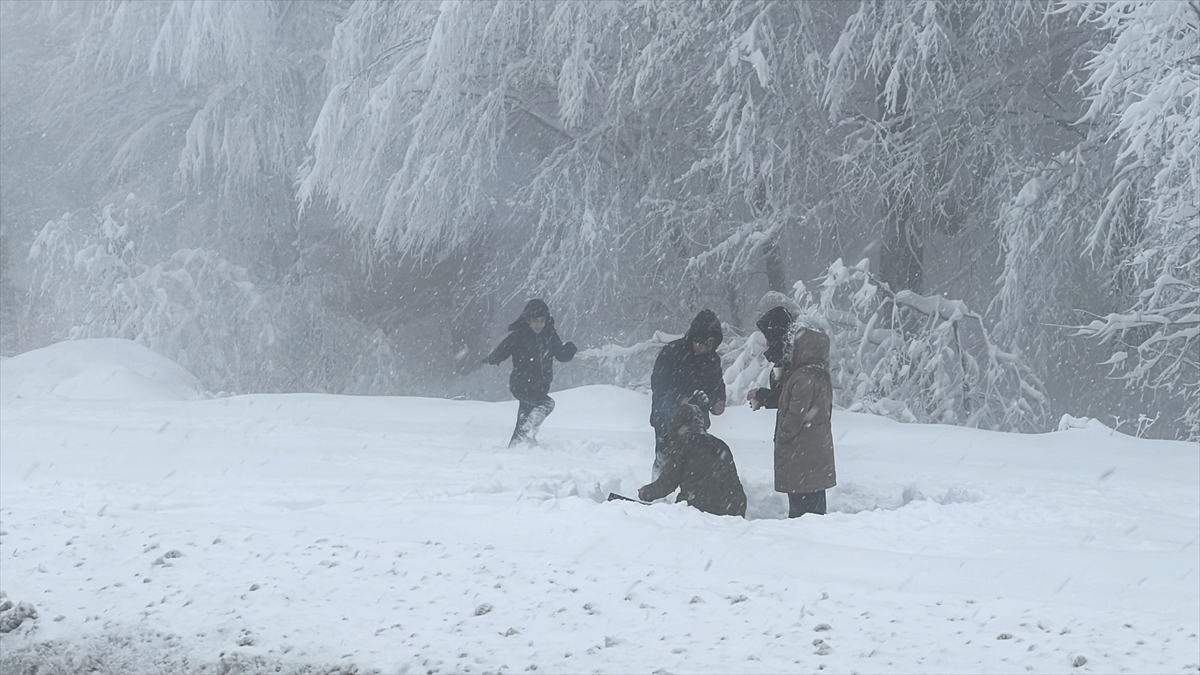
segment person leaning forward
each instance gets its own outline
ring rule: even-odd
[[[725,409],[726,391],[722,375],[720,358],[715,350],[724,339],[720,321],[713,311],[706,309],[696,315],[684,336],[665,345],[656,358],[651,376],[652,404],[650,423],[655,431],[655,457],[652,469],[652,479],[657,479],[663,466],[671,419],[680,405],[688,402],[698,392],[703,392],[702,400],[693,402],[705,405],[713,415],[721,415]]]
[[[774,440],[775,488],[777,492],[787,493],[789,498],[789,518],[809,513],[826,514],[826,490],[836,485],[836,478],[831,421],[833,395],[828,363],[830,340],[824,332],[809,328],[800,328],[794,336],[790,370],[781,382]]]
[[[697,406],[685,403],[679,406],[671,421],[665,459],[660,475],[651,483],[639,489],[638,498],[644,501],[652,501],[666,497],[677,489],[681,491],[677,501],[711,514],[745,517],[747,500],[728,444],[706,432],[702,413]]]

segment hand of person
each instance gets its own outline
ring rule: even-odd
[[[747,398],[750,404],[752,410],[758,410],[762,405],[757,396],[757,392],[759,391],[759,388],[755,388],[748,391]]]
[[[717,402],[711,406],[711,413],[714,415],[721,415],[725,409],[725,400],[717,401]]]
[[[573,342],[568,341],[562,345],[562,348],[559,354],[560,359],[564,361],[570,361],[577,354],[578,348]]]

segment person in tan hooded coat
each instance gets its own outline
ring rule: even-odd
[[[824,332],[810,328],[800,328],[794,337],[791,367],[781,384],[774,440],[776,491],[787,493],[789,497],[789,519],[807,513],[826,514],[826,490],[836,485],[831,419],[833,395],[828,363],[830,340]]]

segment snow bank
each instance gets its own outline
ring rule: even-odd
[[[61,398],[83,400],[194,400],[201,397],[202,389],[196,377],[176,363],[130,340],[108,338],[61,342],[0,361],[0,401],[11,402],[20,399]]]
[[[541,430],[538,447],[507,447],[517,403],[288,393],[156,402],[66,396],[195,396],[194,378],[130,342],[96,341],[65,344],[5,361],[0,417],[0,589],[0,629],[0,672],[252,674],[263,673],[782,672],[1191,672],[1200,671],[1200,556],[1200,455],[1195,444],[1133,438],[1089,421],[1067,419],[1062,433],[1016,434],[908,423],[839,410],[833,419],[839,485],[829,492],[829,516],[785,520],[786,502],[773,483],[773,412],[740,405],[713,419],[712,432],[730,445],[750,502],[747,519],[711,516],[682,505],[603,502],[609,491],[630,494],[649,479],[654,443],[647,395],[604,385],[553,392],[558,405]],[[121,371],[119,387],[96,375]]]

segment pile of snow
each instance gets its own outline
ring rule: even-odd
[[[0,361],[0,403],[20,399],[58,398],[98,400],[193,400],[201,397],[202,389],[198,379],[178,364],[130,340],[108,338],[62,342]]]
[[[358,673],[607,672],[1191,672],[1200,671],[1200,452],[1195,444],[1135,439],[1089,421],[1066,419],[1061,432],[1024,435],[914,424],[843,411],[833,416],[839,485],[829,493],[830,515],[787,520],[785,499],[773,491],[772,412],[737,405],[713,420],[713,433],[729,442],[749,499],[749,519],[710,516],[682,505],[603,502],[609,491],[631,494],[648,479],[654,448],[646,395],[611,387],[586,387],[553,393],[559,405],[543,427],[540,447],[507,448],[517,403],[299,394],[143,401],[64,397],[57,391],[77,373],[113,368],[112,352],[79,342],[68,359],[13,358],[31,395],[0,399],[0,598],[9,600],[0,618],[0,672]],[[160,389],[179,391],[178,370],[164,368]]]

